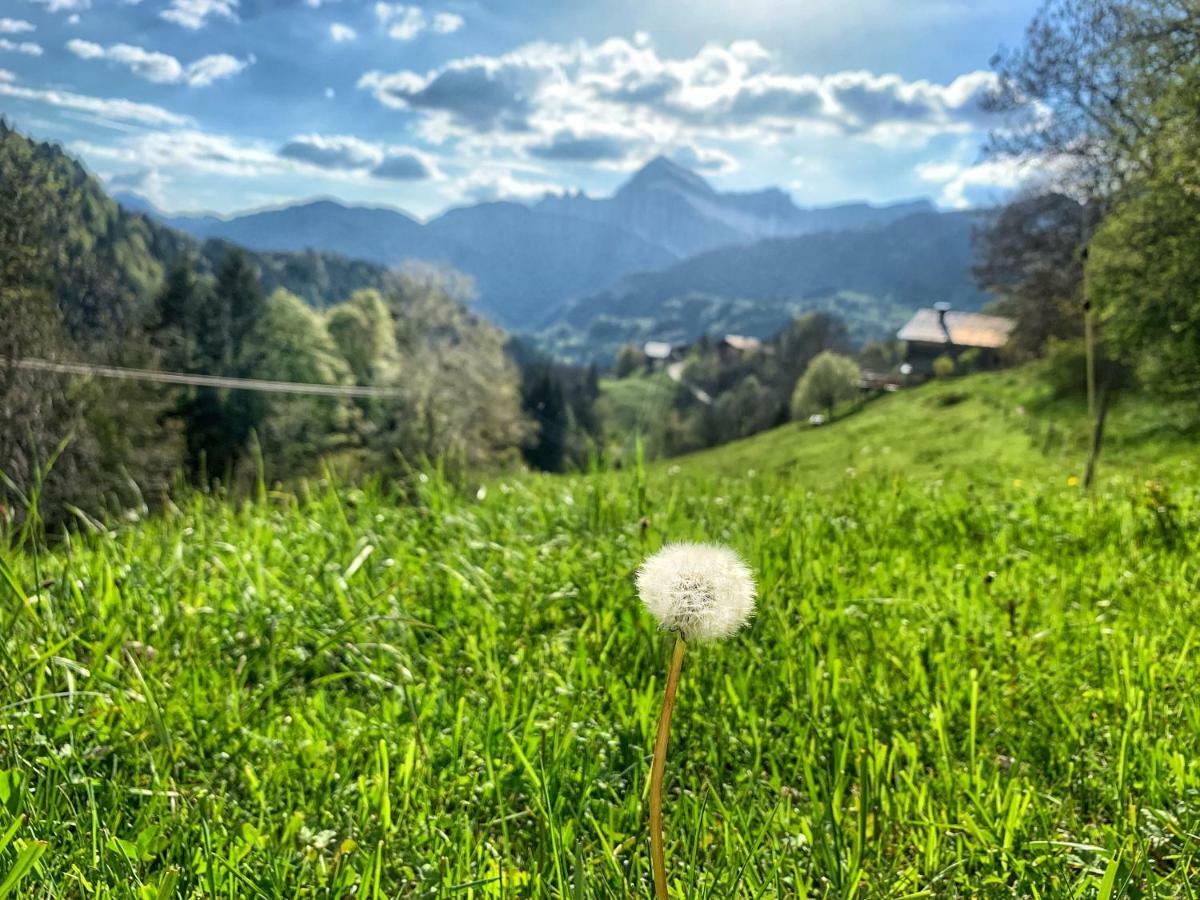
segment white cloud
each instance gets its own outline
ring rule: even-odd
[[[389,36],[398,40],[409,41],[427,31],[439,34],[450,34],[462,28],[465,22],[462,16],[454,13],[443,12],[435,13],[431,20],[421,7],[407,4],[379,1],[374,4],[375,15],[381,26],[385,27]]]
[[[243,70],[250,63],[226,54],[216,54],[203,57],[185,66],[176,58],[167,54],[126,44],[115,44],[106,48],[96,43],[72,38],[66,45],[69,51],[83,59],[102,59],[128,67],[136,76],[155,83],[184,84],[197,87],[206,86],[217,80],[230,77]]]
[[[217,80],[230,77],[240,72],[248,66],[253,60],[240,60],[228,54],[215,54],[200,58],[187,66],[185,81],[191,86],[206,86]]]
[[[279,157],[326,170],[370,176],[391,180],[418,180],[442,177],[436,163],[427,155],[412,147],[372,143],[350,135],[324,135],[315,133],[295,136],[278,150]]]
[[[75,12],[90,9],[91,5],[91,0],[32,0],[34,2],[45,6],[48,12],[57,12],[62,11]]]
[[[25,20],[9,18],[0,18],[0,34],[16,34],[28,32],[35,30],[35,26],[31,23]]]
[[[670,154],[674,161],[689,169],[715,174],[725,174],[738,170],[737,160],[729,154],[719,149],[686,144],[673,150]]]
[[[176,114],[157,106],[136,102],[121,98],[101,98],[53,89],[35,89],[12,83],[16,80],[12,77],[0,80],[0,95],[90,114],[109,120],[157,126],[186,126],[192,121],[189,117]]]
[[[974,206],[993,205],[1024,185],[1050,177],[1056,167],[1042,159],[1010,157],[986,160],[972,164],[962,164],[951,161],[922,163],[914,170],[921,180],[942,185],[938,203],[951,208],[962,209]]]
[[[339,43],[356,40],[357,36],[355,29],[342,23],[335,22],[330,25],[330,36],[334,42]]]
[[[210,18],[221,18],[236,21],[238,0],[170,0],[168,7],[160,12],[160,17],[189,29],[196,30],[205,26]]]
[[[122,182],[130,185],[140,173],[168,173],[173,176],[186,174],[246,179],[253,184],[280,175],[311,180],[316,176],[362,185],[399,180],[439,179],[443,177],[432,159],[414,148],[370,143],[348,135],[299,135],[281,149],[264,141],[244,139],[185,127],[124,135],[114,143],[74,142],[70,148],[93,163],[123,172]],[[135,188],[161,205],[166,205],[145,190]],[[148,188],[162,187],[162,182],[151,179]]]
[[[269,145],[261,142],[245,141],[221,135],[185,128],[174,130],[148,132],[129,136],[120,144],[100,144],[84,141],[73,142],[71,148],[85,157],[144,168],[171,171],[187,171],[226,176],[255,178],[293,170],[287,161],[280,158]]]
[[[385,26],[390,37],[400,40],[410,40],[422,32],[428,24],[423,11],[420,7],[386,2],[377,2],[374,7],[375,15],[381,25]]]
[[[4,38],[0,38],[0,51],[6,51],[15,52],[31,56],[41,56],[43,53],[43,48],[38,44],[34,42],[14,42]]]
[[[461,29],[465,23],[464,19],[460,14],[442,12],[435,15],[432,21],[431,30],[439,34],[448,34],[453,33]]]
[[[462,195],[478,202],[486,202],[500,200],[530,201],[540,199],[548,194],[560,195],[566,192],[562,186],[544,181],[534,182],[517,179],[508,169],[484,167],[475,169],[463,179],[457,179],[450,190],[449,195],[456,197]]]
[[[662,148],[743,144],[747,150],[816,136],[881,145],[921,146],[937,135],[975,133],[993,124],[978,102],[995,80],[991,72],[969,72],[945,84],[858,71],[819,75],[792,72],[756,41],[706,45],[690,57],[662,57],[644,33],[631,40],[612,38],[599,43],[532,43],[500,56],[473,56],[457,59],[430,71],[365,72],[357,84],[386,106],[416,112],[421,136],[434,144],[454,141],[480,156],[548,155],[558,143],[563,153],[591,154],[611,162],[606,150],[619,144],[625,147],[627,162]],[[590,145],[567,146],[562,135],[587,135]],[[395,7],[378,3],[379,16],[393,17]],[[713,158],[710,165],[719,170],[729,165]]]
[[[294,137],[280,149],[279,155],[325,168],[362,168],[377,165],[383,160],[384,150],[379,146],[349,135],[335,135],[307,134]]]

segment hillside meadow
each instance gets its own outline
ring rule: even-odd
[[[674,897],[1192,897],[1200,875],[1200,678],[1198,674],[1200,471],[1183,419],[1130,401],[1115,408],[1096,490],[1078,489],[1087,429],[1075,405],[1037,396],[1021,373],[962,379],[883,398],[820,430],[792,425],[697,456],[576,477],[519,476],[454,487],[432,469],[394,487],[317,479],[242,502],[193,492],[164,512],[103,523],[88,519],[48,548],[4,551],[0,589],[0,897],[170,898],[643,897],[651,893],[644,796],[669,643],[639,606],[631,577],[642,557],[672,539],[725,541],[743,554],[759,577],[760,611],[751,628],[721,646],[695,646],[685,663],[673,728],[666,808],[669,870]]]

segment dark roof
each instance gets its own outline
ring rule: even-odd
[[[937,344],[950,344],[967,347],[996,348],[1003,346],[1007,341],[1016,323],[1009,319],[977,313],[953,310],[945,311],[945,330],[939,320],[938,310],[922,307],[897,334],[898,339],[910,342]]]

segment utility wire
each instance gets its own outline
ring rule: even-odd
[[[33,358],[10,360],[16,368],[66,375],[90,375],[104,378],[258,391],[268,393],[345,397],[396,399],[403,397],[401,389],[378,386],[354,386],[278,381],[174,372],[68,362],[55,362]]]

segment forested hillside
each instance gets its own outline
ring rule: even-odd
[[[77,162],[53,144],[31,141],[0,119],[0,178],[9,207],[5,245],[16,248],[27,242],[45,240],[47,276],[71,334],[90,338],[98,333],[118,333],[129,326],[163,282],[167,270],[176,260],[189,255],[201,273],[212,274],[231,249],[225,241],[199,241],[161,224],[153,218],[126,210],[107,196],[100,184]],[[308,252],[295,254],[257,253],[248,254],[267,291],[282,287],[316,306],[325,306],[361,288],[380,286],[385,269],[378,265],[326,253]],[[18,209],[33,211],[25,221],[15,221],[10,215]]]
[[[437,457],[459,466],[485,467],[514,458],[528,431],[521,413],[518,376],[500,332],[466,310],[444,280],[432,274],[394,275],[375,265],[320,253],[251,253],[221,241],[198,242],[115,204],[81,166],[53,145],[37,143],[4,126],[0,130],[0,178],[7,202],[0,207],[0,459],[3,466],[0,513],[31,509],[39,492],[43,512],[61,515],[67,507],[148,506],[181,473],[203,483],[242,478],[248,468],[271,479],[305,474],[329,454],[351,467],[395,472],[408,459]],[[192,374],[381,388],[379,398],[269,396],[246,391],[66,377],[20,366],[28,358],[114,364]]]

